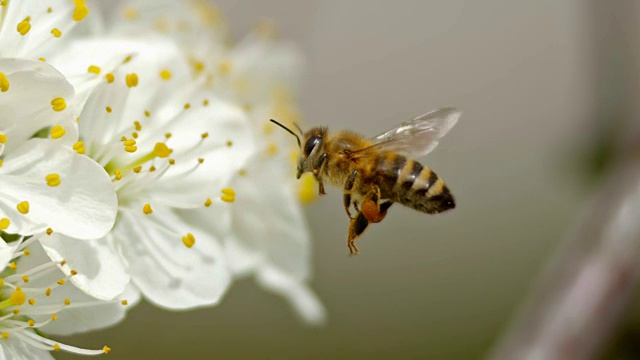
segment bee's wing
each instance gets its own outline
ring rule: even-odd
[[[417,157],[425,155],[433,150],[437,145],[439,140],[455,125],[461,114],[460,111],[454,108],[441,108],[422,115],[408,121],[406,121],[387,131],[372,138],[373,145],[367,148],[358,151],[365,151],[369,149],[379,151],[393,151],[405,155],[413,157]]]

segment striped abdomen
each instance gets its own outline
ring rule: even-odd
[[[381,188],[382,197],[426,213],[433,214],[445,211],[455,207],[455,200],[442,179],[437,176],[435,172],[416,161],[392,152],[378,154],[375,165],[376,182]]]

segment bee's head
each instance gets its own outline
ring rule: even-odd
[[[300,155],[298,159],[297,172],[297,178],[299,179],[303,173],[313,171],[318,159],[324,151],[325,138],[327,132],[325,127],[315,127],[305,133],[302,133],[301,129],[296,126],[302,135],[302,139],[290,129],[272,119],[271,121],[296,137],[297,142],[300,149]]]

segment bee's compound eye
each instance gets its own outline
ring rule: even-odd
[[[321,142],[321,136],[317,135],[308,139],[305,144],[304,149],[304,154],[305,156],[309,156],[310,154],[316,146],[317,145]]]

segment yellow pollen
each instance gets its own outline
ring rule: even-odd
[[[46,233],[47,235],[51,235],[53,233],[53,229],[49,228],[47,228]]]
[[[74,276],[78,274],[79,273],[75,270],[73,268],[70,272],[71,276]]]
[[[206,133],[202,133],[201,136],[202,139],[206,139],[209,135],[208,132],[204,132]]]
[[[60,125],[56,125],[52,127],[50,131],[50,134],[53,139],[58,139],[62,137],[66,134],[66,130],[61,126]]]
[[[126,136],[123,135],[120,139],[120,141],[125,142],[123,141],[127,141],[127,140]]]
[[[159,142],[155,144],[154,149],[154,155],[161,158],[165,158],[169,156],[172,152],[172,151],[165,143]]]
[[[29,319],[27,322],[30,327],[33,327],[35,325],[35,321],[33,319]]]
[[[136,140],[132,139],[126,139],[128,140],[124,140],[124,144],[125,146],[129,146],[136,145],[137,144]]]
[[[46,59],[44,57],[40,57],[38,60],[42,62],[46,62]]]
[[[203,106],[208,106],[209,104],[209,100],[207,99],[206,98],[203,102]]]
[[[101,70],[100,66],[92,65],[88,67],[88,72],[91,73],[96,74],[96,75],[100,74]]]
[[[0,221],[0,230],[6,230],[10,225],[10,220],[7,218],[1,218]]]
[[[132,153],[136,151],[137,151],[137,146],[133,145],[129,146],[125,146],[124,150],[127,152]]]
[[[174,165],[175,163],[175,159],[171,158],[168,160],[168,161],[170,165]]]
[[[51,33],[54,37],[59,38],[62,36],[62,32],[57,28],[53,28],[51,31]]]
[[[204,203],[205,208],[206,207],[210,207],[212,203],[212,200],[209,198],[208,197]]]
[[[45,295],[48,296],[52,295],[51,294],[51,288],[47,288],[45,291]]]
[[[52,321],[56,321],[58,318],[59,317],[55,314],[53,314],[52,313],[51,318]]]
[[[172,137],[172,134],[170,133],[165,133],[165,138],[168,139]]]
[[[114,172],[115,180],[121,180],[122,178],[122,174],[121,170],[117,169]]]
[[[198,163],[201,164],[203,163],[205,159],[203,158],[198,158]]]
[[[189,103],[185,103],[184,106],[183,106],[185,110],[186,110],[190,109],[191,105]]]
[[[7,332],[2,332],[1,334],[2,338],[6,340],[7,338],[8,340],[9,334],[8,332]]]
[[[66,281],[65,279],[61,279],[57,281],[57,284],[60,285],[64,285]]]
[[[241,169],[238,171],[238,175],[241,176],[246,176],[248,172],[247,171],[246,169]]]
[[[235,192],[233,189],[229,188],[225,188],[221,190],[222,194],[221,199],[226,202],[233,202],[235,199]]]
[[[46,179],[47,185],[52,187],[59,186],[61,182],[59,174],[55,173],[50,173],[52,174],[48,174],[45,179]]]
[[[51,13],[53,10],[50,6],[49,8],[48,6],[47,13]]]
[[[104,348],[102,349],[105,354],[109,354],[111,352],[111,348],[106,345],[102,347]]]
[[[132,74],[127,74],[125,79],[126,81],[126,85],[130,88],[134,87],[138,85],[138,75],[135,73],[130,73]]]
[[[219,70],[222,75],[226,75],[230,73],[232,69],[232,65],[230,61],[226,60],[228,61],[222,61],[219,65]]]
[[[156,169],[156,167],[152,165],[151,167],[150,165],[149,172],[154,172]]]
[[[1,158],[0,161],[0,167],[2,167],[3,162]]]
[[[26,275],[25,274],[22,278],[22,279],[24,283],[28,283],[29,281],[29,277]]]
[[[138,132],[132,132],[132,133],[131,135],[133,139],[137,139],[139,137]]]
[[[153,212],[152,208],[151,208],[150,204],[146,203],[148,204],[144,204],[143,209],[143,213],[147,215],[152,214]]]
[[[114,75],[110,73],[107,73],[105,76],[106,79],[108,83],[113,83],[115,79]]]
[[[233,145],[232,141],[228,140],[226,144],[229,148],[230,147]]]
[[[195,243],[195,238],[192,233],[187,233],[187,235],[183,236],[182,239],[183,244],[188,248],[192,248]]]
[[[10,86],[10,83],[5,73],[1,72],[0,73],[0,91],[2,92],[7,92]]]
[[[29,250],[27,249],[25,249],[24,252],[24,256],[29,256],[31,254]]]
[[[58,345],[57,343],[53,345],[53,350],[57,352],[61,351],[61,349],[59,345],[59,343]]]
[[[21,289],[21,287],[16,287],[16,288],[11,295],[9,299],[12,304],[18,306],[20,306],[24,304],[26,300],[26,296],[24,292]]]
[[[122,300],[121,303],[123,306],[127,306],[128,305],[128,301],[125,299],[126,300]]]
[[[29,203],[28,201],[24,201],[17,204],[17,210],[22,214],[27,214],[29,211]]]
[[[142,127],[139,121],[134,121],[135,130],[137,131],[141,131],[142,129]]]
[[[30,17],[27,17],[17,25],[17,31],[23,36],[27,34],[30,31],[31,27],[30,21]]]
[[[32,298],[28,300],[29,305],[34,305],[36,304],[36,300]]]
[[[75,6],[76,6],[74,10],[73,16],[73,20],[76,21],[80,21],[84,19],[88,14],[89,10],[84,0],[74,0]]]
[[[7,141],[7,135],[1,132],[0,133],[0,144],[5,144]]]
[[[14,261],[15,262],[11,262],[9,265],[9,266],[12,270],[16,270],[17,268],[18,267],[16,262]]]
[[[15,315],[19,315],[20,314],[20,310],[19,309],[15,309],[11,312]]]
[[[123,9],[123,13],[122,14],[125,19],[130,20],[134,20],[138,19],[139,15],[138,10],[132,7],[127,7]]]
[[[132,55],[128,55],[123,61],[123,64],[125,64],[131,61],[132,57]]]
[[[278,150],[278,146],[274,143],[271,143],[268,147],[267,151],[270,155],[274,155],[276,154]]]
[[[83,141],[77,141],[73,146],[73,150],[74,150],[79,154],[85,154],[86,149],[85,149]]]
[[[166,69],[165,69],[160,72],[160,76],[163,80],[167,80],[171,79],[172,75],[170,71]]]
[[[140,166],[136,166],[135,168],[133,168],[134,173],[140,173],[142,169],[142,166],[138,165]]]
[[[67,105],[65,100],[66,99],[58,97],[60,98],[55,98],[51,101],[52,109],[57,112],[59,112],[65,110]]]
[[[112,108],[110,106],[106,106],[105,109],[107,113],[111,113],[112,112]]]
[[[64,305],[68,305],[66,306],[70,305],[71,302],[70,299],[68,299],[68,298],[64,300]]]
[[[145,109],[144,113],[146,117],[150,117],[151,114],[150,111],[146,110]]]
[[[62,260],[60,263],[61,266],[63,266],[68,262],[66,260]]]

